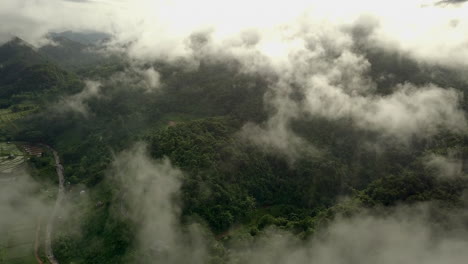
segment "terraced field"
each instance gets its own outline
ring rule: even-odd
[[[12,122],[15,120],[19,119],[31,113],[36,109],[32,108],[27,110],[22,111],[14,112],[10,109],[0,109],[0,127],[8,125],[14,125]]]
[[[0,145],[0,180],[2,180],[3,176],[5,176],[10,173],[15,169],[22,165],[25,161],[25,157],[23,153],[15,144],[6,142],[1,142]]]

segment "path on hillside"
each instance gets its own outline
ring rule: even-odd
[[[45,247],[46,255],[48,259],[51,264],[59,264],[53,253],[52,244],[52,238],[53,228],[57,213],[60,209],[62,201],[64,198],[64,184],[63,167],[60,162],[60,159],[58,154],[54,149],[47,145],[44,146],[51,150],[54,156],[55,162],[56,170],[59,180],[59,188],[58,192],[57,197],[53,211],[49,218],[46,229],[46,234]]]

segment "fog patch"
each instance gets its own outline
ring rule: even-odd
[[[362,209],[349,216],[338,216],[317,228],[313,236],[304,240],[289,232],[269,227],[254,237],[247,234],[248,238],[242,240],[239,244],[235,242],[225,244],[226,250],[223,259],[229,263],[265,264],[270,263],[302,264],[314,262],[335,264],[342,263],[370,264],[375,263],[459,263],[468,258],[468,254],[465,249],[468,245],[468,230],[464,224],[468,216],[465,212],[465,208],[451,209],[441,209],[436,203],[421,203],[408,206],[399,206],[383,210],[375,209]],[[135,263],[152,263],[156,262],[173,263],[207,263],[209,256],[206,250],[209,239],[196,225],[184,226],[180,221],[180,206],[178,201],[183,173],[171,165],[170,161],[166,159],[155,161],[148,157],[146,146],[138,144],[116,156],[112,169],[112,178],[122,185],[122,206],[125,212],[123,217],[129,217],[136,225],[137,249]]]
[[[145,93],[151,93],[159,91],[162,86],[161,77],[160,73],[152,66],[148,66],[135,64],[132,64],[124,70],[116,73],[111,76],[107,79],[101,81],[107,86],[116,88],[123,87],[127,89],[135,89]]]
[[[288,159],[292,161],[304,154],[318,154],[318,150],[292,131],[291,122],[300,117],[301,112],[299,108],[300,106],[292,100],[288,98],[292,91],[288,85],[283,83],[278,83],[267,92],[265,99],[274,109],[275,113],[263,124],[248,123],[244,125],[240,133],[241,138],[251,141],[262,149],[268,151],[273,151],[285,154]]]
[[[0,22],[3,26],[0,30],[0,39],[8,34],[17,35],[34,44],[39,44],[47,33],[68,30],[73,30],[78,32],[97,31],[113,35],[113,39],[107,46],[114,50],[123,50],[133,58],[144,60],[153,60],[157,58],[171,59],[192,55],[186,44],[187,39],[195,32],[211,30],[213,34],[213,40],[219,48],[229,48],[226,44],[234,35],[242,34],[241,41],[247,46],[254,46],[274,57],[278,55],[279,49],[290,49],[285,41],[278,42],[274,36],[277,32],[289,27],[299,27],[303,29],[319,27],[325,22],[339,28],[349,25],[364,15],[375,18],[379,25],[372,35],[373,42],[379,46],[391,46],[407,52],[420,60],[450,65],[457,64],[466,66],[468,51],[465,44],[467,40],[465,32],[468,27],[466,16],[467,7],[462,0],[425,0],[408,2],[401,0],[384,3],[361,0],[346,2],[339,0],[313,2],[304,0],[297,0],[273,3],[265,0],[252,1],[242,0],[229,3],[220,3],[210,0],[203,0],[192,3],[183,0],[165,1],[144,0],[88,1],[39,0],[35,1],[19,0],[7,0],[0,3]],[[460,20],[457,27],[451,26],[451,20]],[[290,38],[298,37],[290,34]],[[454,8],[444,8],[448,5]]]
[[[365,130],[376,131],[387,137],[392,137],[406,142],[413,137],[426,138],[433,136],[442,129],[446,129],[458,133],[465,131],[467,127],[467,122],[460,104],[462,98],[461,93],[453,89],[445,89],[432,85],[421,87],[409,84],[405,84],[395,87],[395,92],[389,95],[383,96],[370,95],[366,96],[355,96],[346,94],[343,90],[330,84],[327,79],[313,78],[310,87],[307,91],[307,101],[305,107],[305,111],[332,119],[347,117],[352,118],[357,126]]]
[[[153,67],[147,68],[149,69],[144,70],[143,75],[145,79],[145,86],[147,91],[151,91],[154,89],[155,89],[159,88],[160,84],[160,75]]]
[[[270,230],[263,236],[251,245],[240,250],[233,251],[230,263],[284,263],[288,264],[323,263],[335,264],[342,263],[360,264],[383,263],[462,263],[468,258],[468,254],[465,249],[468,245],[467,230],[461,224],[466,217],[461,210],[455,215],[450,214],[447,220],[455,224],[450,228],[442,228],[433,219],[428,206],[423,205],[408,207],[400,207],[394,210],[389,209],[389,213],[377,215],[371,212],[364,212],[349,218],[338,218],[331,222],[327,228],[318,232],[309,241],[303,241],[284,231]]]
[[[466,0],[442,0],[444,1],[440,1],[435,4],[438,5],[446,6],[450,5],[456,5],[454,6],[460,5],[468,1]]]
[[[86,101],[92,98],[97,98],[101,96],[101,83],[97,81],[86,80],[84,89],[80,92],[76,94],[63,98],[55,107],[56,111],[63,112],[74,112],[80,114],[84,117],[88,117],[90,115],[89,108]]]
[[[456,153],[450,152],[446,155],[432,154],[427,155],[424,159],[424,162],[427,168],[434,170],[437,176],[444,178],[451,178],[456,177],[463,176],[463,160],[457,157]]]
[[[287,55],[278,60],[272,60],[267,56],[251,53],[253,57],[263,58],[254,61],[263,63],[256,64],[244,59],[246,70],[261,72],[254,68],[268,68],[277,78],[270,87],[264,99],[270,113],[270,119],[263,124],[249,124],[244,127],[244,135],[251,135],[252,142],[271,147],[291,153],[298,152],[298,146],[303,148],[304,143],[290,128],[291,120],[307,120],[307,116],[325,118],[331,120],[349,120],[358,128],[365,131],[376,132],[383,141],[389,139],[405,144],[416,138],[430,138],[444,129],[456,133],[464,133],[468,126],[462,106],[463,93],[457,90],[432,84],[417,85],[407,82],[401,83],[390,88],[389,94],[380,94],[375,80],[370,77],[371,64],[364,55],[357,52],[351,33],[346,30],[339,30],[325,23],[322,28],[307,29],[297,28],[289,28],[289,34],[293,36],[301,35],[302,41],[287,47]],[[287,38],[288,34],[280,37]]]
[[[38,183],[24,170],[18,169],[8,175],[1,174],[0,199],[0,233],[8,232],[13,227],[21,223],[33,223],[51,209],[51,204],[48,203],[47,199],[47,195]]]
[[[145,145],[137,143],[134,147],[117,155],[113,164],[112,171],[113,179],[122,186],[122,200],[121,207],[124,217],[128,217],[135,223],[137,231],[136,235],[137,251],[135,263],[152,263],[156,262],[167,263],[206,263],[206,254],[200,228],[196,225],[189,225],[183,228],[180,222],[181,209],[178,200],[183,174],[180,170],[173,167],[167,158],[156,162],[149,157]]]

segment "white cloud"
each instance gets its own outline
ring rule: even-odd
[[[116,156],[112,166],[112,180],[121,189],[119,210],[123,216],[132,220],[136,227],[136,248],[139,250],[134,263],[151,263],[158,262],[172,264],[189,262],[194,263],[206,263],[206,253],[203,238],[197,225],[191,225],[184,232],[181,227],[180,220],[181,210],[177,200],[180,190],[183,173],[178,169],[173,167],[168,159],[157,161],[152,160],[149,156],[145,145],[140,143]]]
[[[459,107],[461,95],[454,90],[427,84],[420,87],[410,84],[401,84],[394,88],[394,93],[386,96],[371,95],[376,85],[368,76],[370,64],[365,57],[355,52],[353,38],[347,30],[356,23],[367,24],[372,28],[368,37],[370,42],[379,47],[395,49],[424,62],[445,64],[453,67],[468,66],[468,4],[441,6],[430,0],[405,1],[401,0],[388,2],[364,0],[350,1],[318,1],[292,0],[288,2],[259,0],[220,1],[208,0],[193,1],[171,0],[130,0],[73,2],[54,0],[20,1],[6,0],[0,4],[1,35],[17,34],[35,43],[40,43],[44,34],[51,30],[100,30],[115,35],[109,46],[110,50],[126,51],[129,56],[140,61],[149,61],[159,58],[172,60],[181,56],[197,60],[197,56],[214,55],[219,58],[226,56],[238,58],[244,65],[244,71],[274,71],[280,80],[279,85],[272,85],[272,94],[282,96],[282,101],[269,95],[269,104],[277,112],[267,125],[282,135],[289,131],[287,121],[301,113],[317,114],[330,118],[350,117],[362,128],[381,132],[388,136],[402,136],[406,139],[414,135],[432,135],[441,127],[460,132],[466,128],[466,120]],[[296,84],[306,96],[305,101],[298,104],[290,99],[287,85]],[[143,73],[146,87],[151,91],[158,86],[158,74],[150,69]],[[196,32],[204,32],[207,41],[197,44],[190,40]]]
[[[293,264],[318,263],[339,264],[343,263],[360,264],[380,263],[384,264],[397,263],[463,263],[468,257],[465,249],[468,244],[466,229],[458,226],[452,229],[438,230],[436,225],[431,221],[429,210],[415,206],[408,208],[400,208],[386,215],[374,216],[369,213],[362,213],[349,218],[339,218],[332,221],[328,227],[309,241],[304,242],[285,232],[269,232],[255,243],[240,251],[232,251],[231,263],[278,263]]]
[[[85,81],[85,85],[84,89],[80,92],[76,94],[63,98],[55,107],[59,112],[65,111],[69,111],[76,112],[86,117],[89,115],[89,109],[86,101],[94,97],[100,97],[101,84],[100,82],[87,80]]]
[[[409,84],[399,85],[394,93],[386,96],[371,95],[363,96],[355,96],[347,94],[341,89],[329,84],[329,80],[318,77],[312,77],[310,87],[307,91],[307,100],[304,110],[312,114],[335,119],[346,117],[352,118],[357,126],[363,129],[377,131],[384,135],[391,136],[404,140],[414,137],[423,138],[433,136],[442,129],[447,129],[459,133],[465,131],[468,126],[463,112],[460,107],[461,94],[454,89],[445,89],[432,85],[419,87]]]
[[[316,26],[325,22],[338,27],[351,24],[363,15],[375,17],[379,26],[372,36],[378,44],[396,46],[411,53],[417,58],[466,65],[468,50],[466,32],[468,28],[468,5],[445,6],[435,5],[438,1],[427,0],[379,2],[367,0],[347,1],[334,0],[330,1],[319,1],[293,0],[285,2],[278,1],[274,2],[264,0],[250,1],[245,0],[229,1],[199,0],[201,1],[165,0],[64,1],[60,0],[4,0],[0,5],[0,20],[2,27],[0,35],[16,34],[38,44],[46,31],[75,30],[101,30],[115,35],[115,44],[126,44],[130,55],[140,58],[169,57],[189,54],[185,40],[194,32],[209,29],[213,31],[213,41],[219,44],[247,30],[256,29],[263,41],[258,47],[268,56],[282,56],[289,44],[272,37],[271,33],[295,25],[301,25],[305,27]]]
[[[431,169],[435,171],[436,175],[442,178],[446,177],[447,178],[458,177],[463,175],[463,160],[457,157],[456,152],[449,152],[448,155],[429,154],[424,158],[424,162],[427,168]]]
[[[267,229],[254,238],[244,239],[241,245],[234,243],[226,243],[225,260],[229,263],[275,263],[298,264],[314,262],[335,264],[344,263],[358,264],[377,263],[461,263],[468,258],[466,247],[468,246],[465,209],[445,211],[432,204],[427,203],[389,208],[384,213],[365,209],[347,217],[337,217],[319,228],[312,238],[301,240],[290,232],[272,229]],[[183,227],[180,222],[180,209],[177,198],[180,191],[182,172],[172,166],[168,160],[154,161],[147,156],[145,145],[138,145],[117,155],[112,167],[111,178],[120,188],[120,211],[123,216],[132,219],[137,224],[136,233],[138,251],[134,254],[136,263],[153,263],[157,261],[168,263],[207,263],[209,256],[206,247],[210,240],[197,229]],[[444,221],[443,226],[436,221]],[[434,219],[434,213],[439,215]]]
[[[391,87],[391,93],[384,95],[376,93],[377,85],[370,76],[371,64],[364,56],[354,51],[352,38],[347,31],[338,29],[325,23],[321,28],[294,29],[303,37],[303,43],[290,48],[286,60],[275,60],[270,64],[266,63],[255,66],[246,59],[247,68],[263,67],[267,65],[278,75],[279,81],[270,87],[270,92],[264,97],[267,104],[272,110],[272,117],[262,126],[249,125],[245,127],[245,134],[252,136],[253,141],[264,145],[268,143],[278,149],[288,149],[288,152],[298,152],[294,148],[305,145],[292,131],[289,124],[292,120],[308,115],[323,117],[331,120],[350,119],[359,129],[377,132],[385,138],[391,138],[403,143],[409,142],[413,138],[428,138],[445,129],[457,133],[464,133],[468,127],[464,111],[461,108],[463,93],[457,90],[431,84],[419,85],[404,83]],[[298,91],[303,95],[300,99],[293,99],[293,94]]]

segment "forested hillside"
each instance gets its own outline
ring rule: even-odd
[[[132,39],[149,20],[136,20],[128,32],[119,33],[129,25],[112,24],[110,34],[96,31],[63,31],[62,27],[46,33],[33,45],[16,36],[0,44],[0,110],[1,166],[20,160],[22,165],[0,173],[0,184],[19,183],[0,198],[0,213],[14,211],[13,203],[21,204],[18,215],[0,219],[0,231],[12,236],[9,230],[19,217],[35,221],[36,248],[30,250],[38,261],[52,261],[46,244],[50,234],[51,249],[59,263],[91,264],[146,263],[353,263],[429,263],[439,257],[440,263],[461,263],[468,256],[460,249],[468,245],[466,219],[468,178],[467,65],[452,54],[427,55],[431,48],[416,50],[417,42],[399,46],[385,37],[374,19],[361,15],[350,23],[336,26],[331,21],[310,25],[305,14],[300,23],[261,31],[246,29],[231,39],[216,30],[194,31],[177,43],[180,32],[152,43],[153,35]],[[0,242],[0,264],[16,258],[8,242]],[[71,1],[63,5],[85,5],[80,1]],[[463,24],[452,21],[450,25],[455,30]],[[56,177],[63,171],[64,181]]]

